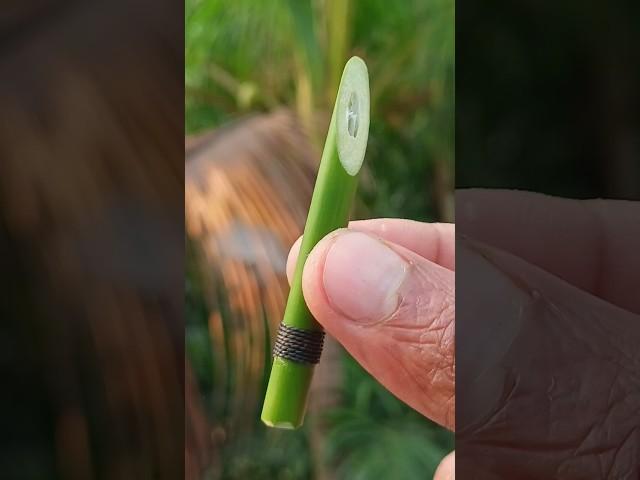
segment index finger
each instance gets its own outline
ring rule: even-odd
[[[455,224],[441,223],[427,223],[404,219],[384,218],[352,221],[347,228],[354,230],[372,234],[382,239],[403,247],[430,261],[450,270],[455,270]],[[287,276],[290,282],[295,268],[294,259],[297,259],[302,237],[299,237],[290,250],[286,267]]]
[[[469,189],[456,192],[456,219],[460,233],[506,251],[531,263],[583,290],[630,311],[640,313],[640,298],[637,294],[638,273],[640,269],[640,257],[637,253],[637,240],[640,236],[640,203],[620,200],[579,200],[554,197],[530,192],[486,189]]]

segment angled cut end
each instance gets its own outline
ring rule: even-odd
[[[261,416],[262,422],[269,427],[283,429],[295,429],[301,426],[304,420],[310,384],[313,373],[313,366],[298,363],[275,356],[266,393]]]
[[[273,428],[282,429],[293,430],[298,428],[300,426],[290,422],[272,422],[263,418],[262,419],[263,423],[269,427]]]
[[[349,175],[354,176],[359,172],[363,162],[368,139],[370,108],[370,100],[368,71],[365,63],[361,58],[354,56],[347,63],[344,69],[341,80],[335,107],[337,135],[337,148],[340,161],[344,169]]]

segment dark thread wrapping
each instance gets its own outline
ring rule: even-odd
[[[323,347],[325,331],[305,330],[281,324],[278,331],[273,351],[273,356],[291,360],[299,363],[316,364],[319,362]]]

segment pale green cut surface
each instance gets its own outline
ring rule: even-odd
[[[349,175],[354,176],[359,172],[363,162],[367,145],[369,128],[370,104],[368,70],[363,60],[358,57],[352,57],[347,63],[343,72],[336,103],[336,125],[337,147],[340,162],[345,170]]]

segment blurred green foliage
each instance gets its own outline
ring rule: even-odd
[[[310,2],[306,0],[272,0],[265,2],[250,0],[187,0],[185,4],[185,83],[186,133],[192,133],[218,125],[253,111],[266,111],[281,105],[296,106],[303,117],[310,111],[328,111],[332,106],[340,74],[346,60],[353,54],[361,55],[368,64],[371,82],[372,112],[367,161],[375,183],[366,199],[373,215],[405,217],[428,220],[436,215],[429,183],[435,163],[440,161],[452,172],[454,159],[454,1],[450,0],[388,2],[384,0]],[[325,132],[318,132],[317,138],[321,141]]]
[[[217,126],[251,112],[268,111],[284,105],[296,109],[301,120],[310,125],[316,112],[330,113],[342,68],[348,58],[355,54],[364,58],[369,68],[371,87],[371,122],[366,161],[368,169],[360,190],[367,217],[400,217],[431,221],[439,218],[435,169],[454,170],[454,83],[455,13],[453,0],[364,1],[250,0],[185,0],[185,85],[186,133],[194,133]],[[400,479],[427,478],[453,444],[453,437],[399,402],[348,357],[343,364],[344,400],[340,409],[327,413],[331,424],[329,450],[319,459],[308,453],[303,432],[292,434],[257,431],[252,437],[231,442],[222,454],[222,478],[313,478],[313,461],[330,463],[340,479],[392,478]],[[206,318],[197,289],[187,277],[187,351],[203,391],[209,391]],[[312,138],[321,143],[326,132],[311,132]]]

